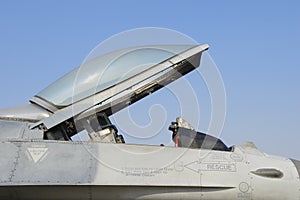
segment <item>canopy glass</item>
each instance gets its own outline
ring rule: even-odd
[[[35,96],[48,102],[57,107],[64,107],[100,92],[134,76],[150,68],[155,65],[160,63],[193,47],[193,45],[159,45],[154,46],[143,46],[119,50],[98,57],[83,64],[58,80],[40,92]]]

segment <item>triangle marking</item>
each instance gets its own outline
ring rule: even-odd
[[[46,153],[48,149],[49,148],[41,147],[28,147],[27,150],[30,156],[35,163],[37,163]]]

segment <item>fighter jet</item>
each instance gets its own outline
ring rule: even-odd
[[[169,126],[169,135],[175,143],[171,146],[136,144],[126,144],[126,139],[119,133],[118,124],[113,124],[109,117],[186,75],[199,67],[202,55],[210,46],[205,45],[155,45],[132,47],[107,53],[86,62],[32,97],[29,105],[0,110],[0,199],[47,199],[51,200],[60,199],[102,199],[177,200],[181,199],[200,200],[300,200],[300,161],[269,155],[261,151],[251,142],[229,147],[220,139],[208,134],[196,131],[189,123],[179,116]],[[89,138],[85,141],[73,141],[74,136],[85,133]]]

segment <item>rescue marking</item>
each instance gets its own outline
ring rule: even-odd
[[[221,162],[215,163],[203,163],[199,161],[196,161],[189,163],[184,166],[185,167],[197,173],[199,173],[202,171],[211,171],[228,172],[236,172],[236,164],[234,163]]]

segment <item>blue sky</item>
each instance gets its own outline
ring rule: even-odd
[[[26,104],[31,97],[55,80],[79,65],[90,51],[99,43],[112,35],[132,28],[149,27],[161,27],[173,29],[188,35],[201,43],[207,43],[211,46],[209,52],[219,69],[225,85],[227,97],[227,115],[225,125],[221,136],[228,145],[239,144],[247,140],[254,141],[261,150],[271,154],[281,155],[300,159],[299,141],[300,137],[300,49],[300,1],[183,1],[179,2],[151,0],[153,1],[0,1],[0,88],[2,92],[0,104],[2,108]]]

